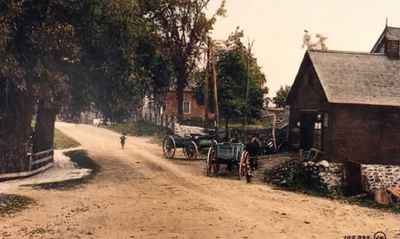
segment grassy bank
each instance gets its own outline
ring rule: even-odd
[[[54,143],[54,148],[58,150],[63,149],[72,148],[80,146],[80,143],[62,133],[60,130],[56,129],[55,128]]]
[[[148,136],[163,137],[167,134],[167,130],[154,124],[150,122],[143,121],[139,121],[137,122],[130,122],[113,124],[112,126],[108,126],[108,128],[114,131],[123,134],[121,133],[126,133],[127,135],[138,136]]]

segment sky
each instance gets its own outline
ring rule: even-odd
[[[249,39],[254,42],[253,52],[257,58],[258,62],[267,78],[270,96],[274,96],[281,85],[292,85],[305,52],[301,47],[305,28],[312,33],[320,33],[327,37],[327,45],[330,50],[339,50],[369,52],[384,29],[387,17],[389,25],[400,27],[400,0],[394,0],[263,0],[227,0],[227,17],[219,18],[213,32],[213,38],[224,41],[232,31],[238,26],[245,31],[246,36],[245,41]],[[212,0],[208,11],[214,11],[222,0]]]

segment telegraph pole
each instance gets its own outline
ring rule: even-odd
[[[214,103],[215,115],[215,119],[216,129],[218,129],[219,125],[219,113],[218,96],[217,73],[216,69],[215,54],[213,43],[211,43],[211,55],[212,73],[213,84],[214,98]]]
[[[245,102],[246,106],[245,115],[244,126],[245,134],[244,139],[245,137],[245,141],[247,141],[247,134],[248,116],[248,109],[247,111],[249,101],[248,100],[249,96],[250,82],[250,63],[252,51],[252,49],[254,42],[250,42],[249,40],[248,45],[248,52],[246,58],[246,71],[247,69],[246,76],[246,91]]]
[[[209,113],[209,69],[210,49],[211,40],[209,37],[208,40],[206,54],[206,60],[205,79],[204,96],[205,114],[205,128],[208,127]]]

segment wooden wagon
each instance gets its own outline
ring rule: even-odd
[[[217,143],[215,137],[211,135],[204,135],[192,134],[187,137],[183,137],[176,135],[169,135],[164,138],[163,143],[163,151],[165,158],[170,159],[174,158],[177,149],[182,149],[186,159],[192,160],[197,159],[199,155],[203,152],[208,152],[208,149]]]
[[[206,162],[206,175],[211,176],[216,175],[219,171],[221,165],[226,165],[228,169],[232,170],[236,168],[238,171],[239,177],[240,179],[245,178],[247,182],[250,182],[251,180],[253,168],[251,164],[250,154],[245,149],[245,145],[241,143],[218,143],[209,149],[208,156]]]

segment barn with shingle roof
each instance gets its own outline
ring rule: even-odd
[[[317,148],[323,151],[323,158],[329,161],[341,163],[351,162],[359,164],[377,164],[400,165],[400,28],[386,27],[382,34],[370,53],[339,51],[329,51],[307,50],[294,83],[288,97],[288,103],[290,107],[289,142],[293,150]]]

